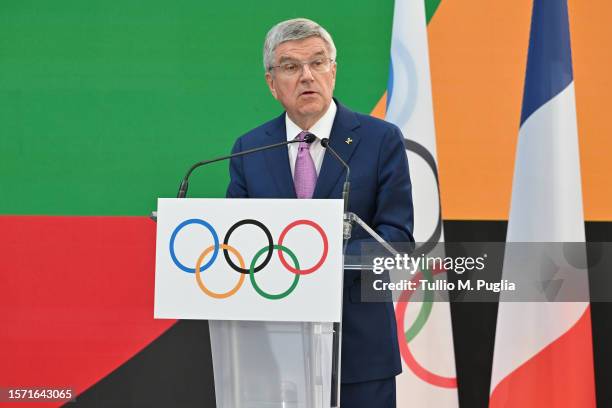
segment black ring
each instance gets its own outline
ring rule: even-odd
[[[440,194],[439,178],[436,163],[434,158],[426,148],[420,144],[412,140],[404,139],[405,149],[414,153],[422,158],[429,166],[436,180],[436,185],[438,193],[438,206],[439,214],[436,226],[432,234],[419,248],[415,248],[414,252],[419,251],[419,252],[428,253],[439,243],[442,231],[441,199]]]
[[[254,273],[258,272],[266,266],[269,262],[271,260],[274,249],[273,250],[274,245],[272,236],[270,232],[264,224],[256,220],[252,219],[245,219],[234,224],[227,232],[224,238],[224,244],[228,245],[229,238],[232,232],[239,227],[243,225],[248,224],[254,225],[262,229],[266,235],[269,244],[268,247],[268,253],[262,264],[254,269]],[[228,265],[234,270],[240,273],[248,275],[250,273],[249,269],[244,269],[234,264],[229,255],[227,249],[223,249],[223,254]]]

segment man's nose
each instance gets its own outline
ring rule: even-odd
[[[309,64],[303,64],[301,73],[300,78],[301,81],[313,81],[314,79],[314,75],[313,77],[312,72],[310,69]]]

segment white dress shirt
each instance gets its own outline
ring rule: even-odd
[[[337,109],[336,103],[332,100],[327,111],[308,131],[318,138],[310,145],[309,152],[314,162],[317,175],[319,174],[325,152],[325,148],[321,144],[321,139],[325,138],[329,138],[333,124]],[[291,120],[287,114],[285,114],[286,122],[287,141],[294,140],[303,130]],[[291,169],[292,179],[294,176],[295,166],[295,162],[297,158],[299,143],[288,144],[289,161]]]

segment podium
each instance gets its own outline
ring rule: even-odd
[[[336,408],[340,406],[340,383],[342,295],[344,270],[372,269],[358,256],[345,259],[344,253],[354,222],[390,253],[398,253],[355,214],[346,212],[346,201],[338,199],[310,200],[276,199],[181,199],[158,200],[155,293],[155,318],[209,320],[217,408]],[[269,267],[275,272],[285,269],[291,281],[276,274],[260,280],[260,272],[267,269],[275,252],[280,263]],[[248,230],[235,235],[237,230],[246,227],[259,229],[258,234]],[[231,270],[238,273],[238,279],[230,274]],[[252,287],[246,288],[246,275]],[[216,266],[224,258],[225,266]],[[207,282],[216,276],[218,282]]]
[[[158,203],[155,298],[155,318],[206,319],[209,323],[217,408],[326,408],[339,406],[343,261],[343,200],[221,199],[160,199]],[[282,267],[292,262],[301,264],[281,274]],[[277,250],[270,258],[265,247],[273,245]],[[291,278],[293,291],[286,295]],[[236,268],[230,270],[228,260],[227,256]]]

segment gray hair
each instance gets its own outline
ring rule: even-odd
[[[286,41],[299,40],[315,36],[320,38],[325,42],[330,53],[330,58],[336,60],[336,49],[331,35],[322,27],[314,21],[304,18],[297,18],[295,19],[287,20],[279,23],[270,29],[265,38],[263,54],[264,69],[267,71],[274,65],[274,53],[278,45]]]

